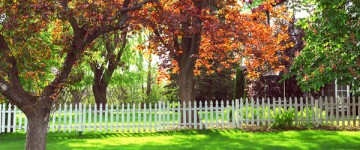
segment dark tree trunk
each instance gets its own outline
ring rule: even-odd
[[[28,117],[28,122],[26,138],[26,149],[29,150],[45,150],[46,148],[47,129],[48,125],[50,112],[44,112],[36,116],[34,116]]]
[[[107,102],[107,85],[105,84],[98,83],[94,83],[92,87],[93,87],[93,92],[95,100],[96,103],[98,107],[99,107],[101,103],[103,107],[103,109],[106,107],[104,107]]]
[[[187,105],[182,107],[187,107],[188,105],[188,101],[192,103],[192,107],[194,107],[194,104],[193,104],[196,100],[195,93],[195,88],[194,71],[199,49],[201,36],[200,33],[198,33],[190,37],[183,37],[182,40],[181,46],[183,51],[184,51],[179,60],[179,86],[181,105],[184,101]],[[194,123],[194,119],[196,114],[192,113],[192,116],[186,115],[185,117],[187,122],[192,121],[190,122]],[[191,128],[195,127],[192,125],[187,126]],[[197,122],[199,122],[199,119],[197,119]],[[181,121],[184,122],[184,120]],[[183,116],[182,119],[184,118]]]

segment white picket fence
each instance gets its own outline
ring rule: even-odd
[[[293,99],[254,99],[223,101],[208,101],[196,103],[179,103],[159,102],[151,105],[130,103],[112,104],[98,107],[92,104],[66,105],[61,105],[52,113],[49,124],[48,132],[71,132],[75,131],[90,132],[151,132],[182,129],[191,127],[195,129],[209,129],[214,128],[218,129],[231,128],[240,128],[243,126],[267,126],[275,121],[275,116],[291,111],[294,115],[293,122],[294,125],[304,125],[311,124],[316,126],[323,125],[346,126],[359,126],[360,119],[356,112],[360,107],[360,103],[340,98],[335,100],[331,99],[323,98],[318,99],[308,98]],[[0,107],[0,133],[5,132],[27,132],[27,120],[24,114],[14,106],[2,104]],[[194,119],[188,120],[186,116],[192,116],[195,112],[199,115],[194,115]]]

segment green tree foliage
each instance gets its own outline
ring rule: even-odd
[[[360,1],[356,0],[305,0],[303,4],[311,4],[316,7],[314,11],[311,12],[312,15],[308,18],[303,19],[298,23],[304,30],[306,35],[304,39],[306,43],[304,48],[294,62],[289,74],[283,77],[297,76],[295,77],[303,91],[311,91],[313,88],[316,92],[322,87],[338,78],[338,84],[353,85],[354,89],[357,89],[360,85],[360,8]]]

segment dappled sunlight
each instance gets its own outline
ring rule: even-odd
[[[98,149],[164,149],[168,150],[189,149],[207,149],[211,150],[215,149],[293,149],[297,150],[308,149],[358,149],[360,146],[360,132],[356,131],[335,131],[313,130],[286,131],[264,132],[245,132],[241,130],[234,130],[184,130],[167,132],[149,133],[84,133],[80,136],[79,133],[49,133],[47,141],[47,148],[52,150],[73,149],[85,149],[89,150]],[[0,149],[24,149],[25,135],[24,133],[16,133],[14,134],[8,134],[0,135]]]

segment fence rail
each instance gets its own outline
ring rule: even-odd
[[[179,103],[160,102],[153,104],[142,104],[128,103],[100,105],[84,104],[75,105],[69,104],[59,105],[56,110],[52,113],[48,128],[48,132],[71,132],[75,131],[92,132],[152,132],[181,129],[190,127],[195,129],[226,128],[240,128],[243,126],[268,126],[274,122],[276,117],[286,113],[293,114],[292,125],[306,125],[311,124],[317,126],[325,125],[342,126],[359,126],[360,120],[359,113],[360,103],[354,99],[339,98],[335,100],[331,98],[309,99],[297,98],[293,99],[252,99],[224,101],[187,102]],[[23,113],[15,106],[2,104],[0,107],[0,133],[5,132],[27,132],[27,119]]]

